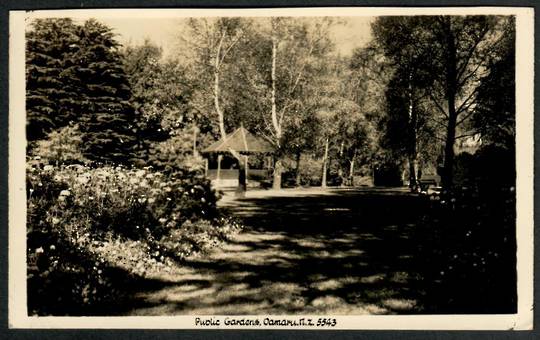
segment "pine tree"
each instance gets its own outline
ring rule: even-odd
[[[79,39],[76,50],[66,62],[66,69],[61,73],[67,80],[63,83],[70,90],[78,93],[76,105],[83,141],[83,154],[89,159],[102,162],[119,162],[124,163],[130,159],[133,145],[135,141],[134,134],[134,114],[133,109],[129,102],[131,92],[127,78],[123,69],[121,57],[118,51],[119,45],[114,39],[114,35],[109,28],[95,20],[91,19],[79,27],[77,34]]]
[[[67,59],[73,51],[78,38],[76,34],[77,26],[69,19],[36,19],[31,25],[26,37],[26,102],[27,124],[27,140],[32,141],[43,138],[49,132],[67,125],[74,117],[74,113],[70,104],[74,96],[64,85],[65,80],[61,75]]]
[[[46,134],[72,123],[79,123],[82,141],[82,151],[85,157],[91,160],[103,162],[126,162],[130,159],[134,142],[133,109],[129,102],[131,95],[129,83],[124,71],[121,57],[118,51],[119,45],[110,29],[92,18],[81,25],[75,25],[71,19],[38,19],[33,24],[27,35],[27,95],[28,139],[31,141],[44,138]]]

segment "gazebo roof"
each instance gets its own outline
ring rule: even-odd
[[[229,152],[231,149],[241,153],[270,153],[274,151],[274,148],[266,141],[261,138],[255,136],[248,131],[242,126],[230,134],[223,140],[219,140],[203,150],[202,153],[220,153]]]

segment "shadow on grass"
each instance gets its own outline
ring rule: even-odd
[[[439,279],[433,275],[433,261],[425,257],[424,247],[429,247],[429,235],[423,235],[427,230],[419,230],[417,226],[420,217],[430,206],[429,200],[398,190],[341,190],[307,193],[301,195],[254,197],[230,201],[227,206],[230,212],[242,219],[247,228],[244,232],[208,256],[188,259],[181,272],[166,280],[158,280],[139,290],[130,303],[117,309],[116,313],[134,315],[218,314],[403,314],[444,313],[448,311],[441,304],[445,297],[433,296]],[[475,301],[473,296],[469,306],[465,306],[461,313],[476,312],[481,301]],[[500,310],[487,311],[495,314]]]
[[[302,313],[366,314],[421,313],[424,307],[420,304],[424,294],[416,256],[417,247],[411,236],[419,211],[425,208],[425,201],[399,191],[346,191],[340,190],[322,195],[315,193],[292,197],[264,197],[236,200],[227,208],[242,220],[248,229],[211,256],[190,259],[183,264],[190,267],[169,282],[158,283],[159,289],[151,288],[139,293],[129,314],[256,314],[264,313],[279,314]]]

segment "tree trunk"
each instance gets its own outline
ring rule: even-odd
[[[272,189],[278,190],[281,189],[281,181],[282,167],[281,160],[278,158],[276,158],[274,164],[273,183]]]
[[[219,183],[220,179],[221,166],[222,156],[223,155],[218,155],[217,162],[217,169],[216,182]]]
[[[322,181],[321,186],[324,188],[328,187],[327,186],[327,182],[326,184],[327,178],[327,164],[328,156],[329,140],[327,136],[325,143],[325,151],[323,161],[322,177]]]
[[[280,147],[280,140],[282,131],[280,123],[277,116],[276,97],[276,71],[277,47],[277,38],[274,36],[272,36],[272,49],[271,72],[271,83],[272,87],[271,94],[271,115],[272,123],[275,133],[276,146]],[[274,164],[273,185],[273,189],[281,189],[281,185],[282,165],[281,160],[276,156]]]
[[[454,37],[452,31],[450,19],[446,17],[446,43],[447,47],[446,64],[446,96],[448,107],[448,121],[446,138],[445,143],[445,148],[444,169],[442,181],[445,189],[451,189],[453,185],[454,148],[455,136],[456,132],[457,114],[455,106],[456,88],[457,88],[456,49]]]
[[[247,187],[246,182],[246,172],[247,172],[246,168],[246,164],[240,159],[238,159],[238,186],[235,195],[238,197],[245,197],[246,187]]]
[[[193,130],[193,155],[196,156],[197,154],[197,129],[194,125]]]
[[[417,185],[416,168],[417,170],[416,164],[416,160],[414,156],[412,155],[411,154],[408,160],[409,168],[409,188],[413,191],[417,189]]]
[[[354,168],[356,156],[356,151],[355,149],[352,159],[348,162],[350,162],[349,173],[349,182],[350,186],[354,186]]]
[[[410,139],[408,163],[409,163],[409,187],[412,191],[417,189],[417,179],[416,175],[417,163],[417,113],[414,107],[413,88],[412,83],[412,79],[413,75],[411,70],[409,73],[408,92],[408,97],[409,129]]]
[[[222,140],[226,138],[226,133],[224,125],[224,115],[221,109],[219,101],[220,95],[220,67],[221,53],[221,49],[225,35],[225,31],[222,35],[217,48],[214,63],[214,87],[213,91],[214,99],[214,104],[218,117],[219,127]]]
[[[248,182],[249,165],[248,155],[244,155],[245,170],[246,186]]]
[[[295,183],[296,187],[299,187],[301,184],[301,179],[300,166],[301,156],[301,152],[297,152],[296,155],[296,164]]]
[[[272,48],[271,81],[272,88],[271,93],[271,117],[277,143],[279,146],[279,142],[281,135],[281,126],[277,116],[276,97],[276,70],[277,48],[277,41],[275,37],[272,37]]]

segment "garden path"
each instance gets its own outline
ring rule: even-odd
[[[422,312],[423,281],[419,270],[422,266],[415,240],[411,237],[422,201],[402,189],[299,189],[276,191],[250,191],[244,199],[236,199],[228,193],[219,203],[244,221],[246,229],[218,248],[205,255],[191,258],[176,273],[161,277],[155,287],[136,294],[134,307],[127,314],[131,315],[234,314],[385,314]]]

